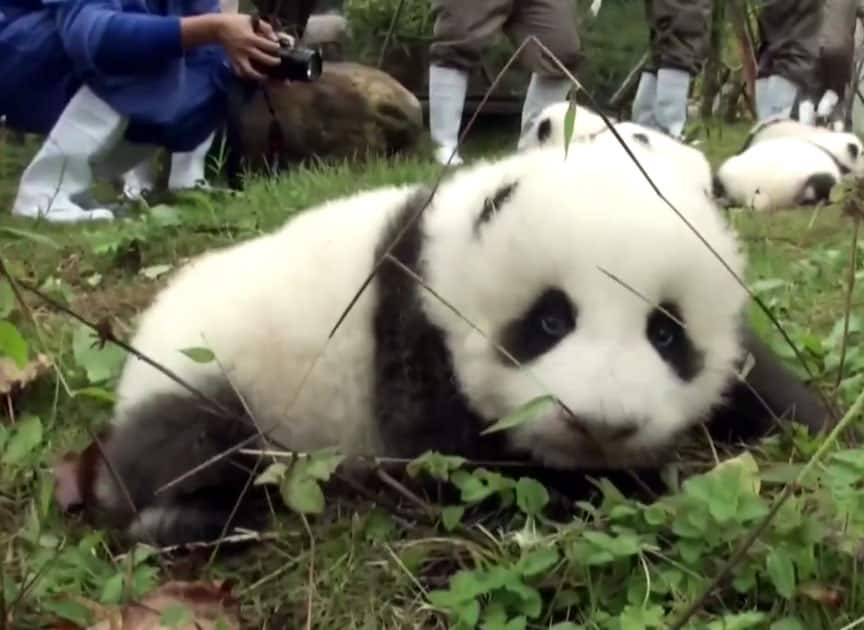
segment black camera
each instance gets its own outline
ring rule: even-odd
[[[297,40],[286,36],[278,37],[280,48],[278,54],[280,61],[279,65],[262,67],[256,64],[257,70],[272,79],[282,81],[287,80],[292,81],[311,82],[317,80],[321,74],[323,65],[322,54],[317,50],[296,45]],[[260,18],[254,14],[251,18],[253,30],[259,33]]]
[[[281,62],[276,66],[268,67],[266,73],[271,79],[310,82],[317,80],[321,75],[323,63],[321,53],[315,49],[297,46],[293,46],[284,39],[280,39],[280,49],[278,55]]]

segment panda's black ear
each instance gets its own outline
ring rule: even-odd
[[[852,160],[857,160],[859,156],[860,151],[858,145],[851,142],[847,144],[847,150]]]
[[[712,194],[714,198],[719,200],[724,198],[726,195],[726,189],[722,181],[716,173],[712,175]]]
[[[494,215],[500,211],[502,207],[510,198],[517,187],[518,181],[513,181],[498,188],[492,195],[484,200],[483,207],[474,224],[474,230],[475,236],[478,235],[482,225],[490,221]]]
[[[542,120],[539,124],[537,130],[537,139],[541,144],[546,142],[551,134],[551,120],[547,117]]]
[[[648,135],[643,133],[639,132],[632,135],[633,139],[646,147],[650,148],[651,144]]]

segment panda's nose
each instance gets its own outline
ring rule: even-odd
[[[640,423],[634,419],[629,419],[612,422],[605,419],[581,416],[572,423],[577,430],[586,434],[595,441],[605,443],[622,442],[634,436],[640,430]]]

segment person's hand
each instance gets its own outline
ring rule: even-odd
[[[253,62],[267,66],[277,66],[280,62],[278,55],[279,47],[279,39],[271,26],[266,22],[262,20],[257,21],[258,33],[253,27],[253,20],[251,16],[240,14],[221,14],[218,38],[220,43],[225,49],[231,61],[235,73],[242,77],[261,81],[267,78],[253,67]]]

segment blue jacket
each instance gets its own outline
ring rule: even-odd
[[[83,82],[122,115],[131,120],[125,136],[130,140],[162,145],[176,151],[191,150],[211,133],[224,115],[227,91],[234,77],[224,51],[219,46],[205,46],[184,52],[181,45],[180,16],[219,12],[218,0],[0,0],[0,116],[5,116],[8,127],[35,133],[47,133]]]

